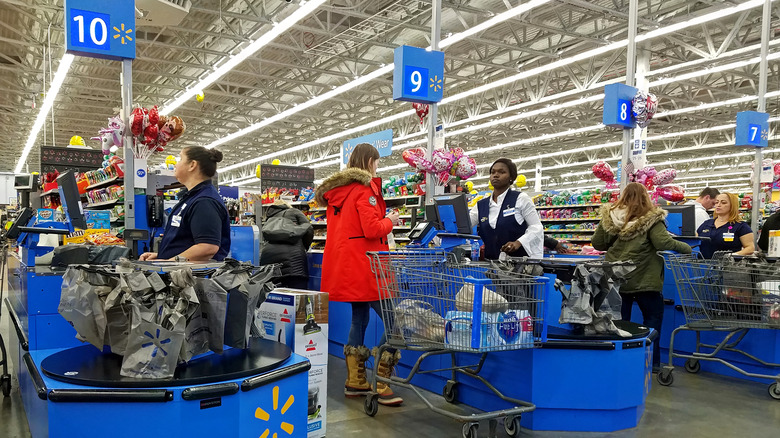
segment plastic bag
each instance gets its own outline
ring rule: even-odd
[[[279,275],[279,269],[274,266],[261,267],[260,272],[229,292],[225,325],[224,344],[236,348],[247,348],[250,340],[251,329],[254,324],[255,311],[265,300],[267,293],[274,289],[271,279]]]
[[[423,301],[417,300],[405,299],[398,304],[394,310],[395,318],[395,327],[399,330],[405,338],[420,338],[440,342],[444,341],[444,335],[445,321],[443,317],[435,312],[432,305]]]
[[[114,288],[111,284],[112,280],[109,276],[96,272],[90,272],[79,266],[68,267],[63,279],[60,301],[57,311],[77,330],[77,338],[90,343],[99,349],[103,349],[106,326],[106,317],[104,309],[104,300]]]
[[[149,320],[143,316],[141,310],[142,304],[136,302],[132,307],[131,327],[129,333],[127,345],[120,372],[121,376],[136,378],[161,379],[173,377],[178,361],[178,357],[184,338],[185,319],[181,318],[176,320],[174,326],[166,327],[154,321]]]
[[[497,312],[505,312],[508,308],[508,303],[505,298],[493,291],[483,286],[482,293],[482,312],[494,313]],[[475,289],[475,284],[466,282],[455,296],[456,308],[459,311],[472,312],[473,308]]]

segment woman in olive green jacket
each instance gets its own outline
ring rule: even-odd
[[[634,301],[638,304],[643,316],[643,325],[654,329],[660,333],[664,310],[662,290],[664,270],[663,260],[656,251],[670,250],[686,254],[691,253],[691,248],[687,244],[674,240],[667,231],[665,222],[666,212],[653,205],[644,186],[637,183],[628,183],[620,199],[613,205],[601,207],[601,220],[592,239],[592,245],[596,250],[607,251],[605,261],[632,261],[636,266],[635,270],[627,276],[626,281],[621,287],[620,292],[622,299],[622,318],[627,321],[631,319],[631,312]],[[653,366],[657,367],[660,362],[659,342],[654,342]]]

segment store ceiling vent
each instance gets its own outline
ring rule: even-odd
[[[136,0],[136,22],[137,26],[175,26],[179,25],[190,10],[191,4],[191,0]]]

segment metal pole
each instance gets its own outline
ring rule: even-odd
[[[441,14],[442,0],[432,0],[431,46],[432,50],[439,50],[440,37],[441,31]],[[429,116],[428,145],[427,149],[428,157],[432,157],[434,147],[435,131],[437,123],[438,109],[438,104],[434,103],[430,105]],[[425,204],[432,204],[436,186],[434,176],[426,172],[426,187]]]
[[[538,193],[542,192],[542,161],[538,159],[535,165],[535,178],[534,191]]]
[[[132,86],[132,60],[126,59],[122,61],[122,71],[120,76],[122,103],[122,108],[120,116],[124,122],[125,127],[123,139],[124,145],[125,179],[125,229],[134,229],[135,225],[134,174],[133,175],[134,163],[132,139],[132,134],[130,130],[130,117],[132,110],[133,99]]]
[[[636,40],[638,20],[638,0],[630,0],[629,7],[628,40],[627,53],[626,84],[630,86],[635,86],[636,54]],[[620,188],[622,192],[628,182],[628,173],[626,169],[630,161],[630,151],[633,138],[633,129],[623,129],[623,142],[621,158],[621,171]]]
[[[766,112],[766,106],[765,97],[767,89],[767,62],[771,16],[771,0],[765,0],[763,7],[761,45],[760,71],[758,89],[758,99],[757,112]],[[753,202],[751,220],[751,229],[753,230],[754,244],[757,244],[758,236],[758,227],[761,203],[760,194],[760,179],[762,168],[763,154],[761,148],[756,148],[755,155],[754,170],[753,193]]]

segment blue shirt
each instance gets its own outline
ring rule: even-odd
[[[204,243],[220,246],[213,258],[218,261],[223,260],[229,252],[231,244],[230,235],[230,224],[227,210],[216,188],[212,185],[211,180],[206,180],[185,193],[178,203],[171,211],[157,255],[157,259],[167,259],[177,256],[196,244]]]
[[[701,244],[701,253],[706,258],[711,258],[714,252],[719,251],[723,251],[736,252],[742,250],[743,246],[740,239],[744,235],[752,233],[752,230],[748,224],[744,222],[727,223],[717,228],[715,226],[715,219],[708,219],[697,230],[698,235],[704,237],[710,237],[709,241],[703,240]],[[734,233],[732,237],[727,235],[728,239],[724,239],[724,234]]]

